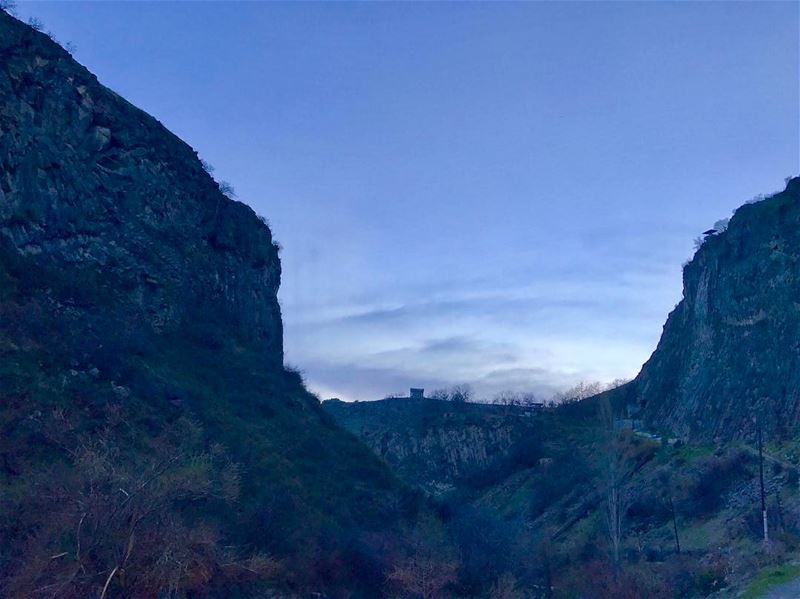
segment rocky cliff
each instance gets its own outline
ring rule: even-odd
[[[519,459],[528,462],[537,460],[540,424],[535,412],[516,406],[503,406],[442,401],[427,399],[387,399],[378,401],[350,403],[334,400],[323,402],[323,406],[339,424],[359,437],[406,482],[437,494],[486,476],[492,468],[498,473],[511,461]]]
[[[385,553],[370,550],[379,533],[408,522],[416,504],[403,504],[403,491],[382,463],[354,437],[337,427],[295,373],[283,369],[281,316],[276,296],[281,274],[277,248],[267,225],[248,207],[225,196],[191,149],[154,119],[103,86],[55,42],[0,10],[0,539],[0,595],[27,596],[35,589],[50,588],[60,597],[193,595],[228,597],[267,596],[264,585],[302,596],[347,590],[348,596],[380,596],[394,540],[382,541]]]
[[[779,435],[800,425],[800,179],[789,180],[785,190],[761,201],[744,205],[735,212],[725,231],[708,237],[684,269],[684,297],[668,318],[657,348],[636,379],[625,392],[634,395],[649,425],[692,438],[709,439],[747,438],[753,435],[757,417],[772,435]]]
[[[195,152],[154,119],[98,83],[95,77],[45,36],[20,25],[3,13],[0,23],[0,236],[21,255],[41,260],[58,269],[101,269],[125,294],[125,319],[161,330],[176,330],[209,321],[225,320],[227,331],[254,341],[263,352],[264,360],[275,366],[282,365],[282,326],[276,294],[280,280],[280,264],[270,231],[246,205],[227,199],[200,163]]]

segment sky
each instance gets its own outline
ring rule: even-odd
[[[254,2],[58,2],[19,2],[20,17],[38,17],[59,41],[76,45],[75,57],[112,89],[151,114],[195,148],[256,212],[267,217],[282,247],[283,281],[279,296],[284,317],[286,361],[303,370],[310,388],[324,398],[370,400],[419,386],[428,389],[466,382],[484,399],[504,390],[532,391],[542,398],[580,381],[632,378],[654,350],[667,314],[682,297],[681,266],[693,253],[693,238],[755,195],[782,190],[785,178],[800,171],[800,17],[797,2],[268,3]]]

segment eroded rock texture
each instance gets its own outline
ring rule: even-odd
[[[280,280],[280,262],[269,228],[245,205],[227,198],[202,166],[195,152],[154,119],[106,88],[56,44],[0,11],[0,237],[23,255],[37,257],[58,269],[101,269],[115,281],[128,324],[145,324],[159,331],[224,320],[231,333],[261,346],[266,361],[277,366],[282,364],[282,326],[276,294]]]
[[[73,509],[84,510],[80,489],[53,496],[49,510],[64,517],[28,508],[43,479],[65,487],[95,471],[71,456],[105,438],[114,440],[114,468],[124,471],[160,470],[157,445],[165,435],[190,436],[196,451],[218,456],[231,466],[230,497],[235,497],[235,509],[216,500],[159,504],[163,512],[154,522],[173,522],[190,531],[214,531],[203,544],[179,543],[194,552],[182,562],[145,551],[156,562],[205,564],[203,555],[239,555],[270,554],[285,564],[279,583],[293,587],[295,596],[317,596],[330,589],[363,589],[363,597],[379,597],[392,550],[373,560],[377,574],[370,578],[338,567],[362,538],[412,518],[398,509],[404,493],[386,467],[353,436],[337,428],[295,372],[283,369],[281,314],[276,296],[281,274],[278,252],[268,227],[249,207],[225,197],[192,150],[155,120],[103,86],[51,39],[0,11],[0,497],[20,499],[11,512],[4,501],[0,514],[0,588],[15,579],[20,595],[64,582],[49,569],[38,569],[33,582],[25,580],[26,565],[56,553],[87,546],[85,529],[78,544]],[[216,574],[223,566],[197,567],[215,580],[184,573],[179,577],[198,581],[193,590],[211,597],[241,596]],[[170,582],[135,591],[118,575],[108,589],[107,596],[187,595]],[[101,595],[91,575],[70,578],[77,588],[65,598]],[[29,548],[30,531],[42,531],[42,550]],[[117,501],[121,485],[107,485],[103,501]],[[98,571],[112,571],[115,563],[97,557]],[[173,432],[183,422],[191,423],[192,434]]]
[[[726,231],[709,237],[684,269],[684,298],[669,316],[657,348],[632,385],[649,425],[692,438],[707,439],[751,438],[755,428],[754,420],[757,416],[772,435],[783,435],[800,423],[800,178],[789,181],[785,190],[762,201],[744,205],[735,212]]]
[[[472,479],[485,478],[492,469],[498,470],[508,466],[507,462],[519,459],[523,462],[538,459],[538,451],[540,423],[534,411],[517,406],[502,406],[441,401],[429,399],[387,399],[378,401],[350,403],[333,400],[323,402],[323,406],[339,424],[360,438],[406,482],[435,494],[449,490]]]

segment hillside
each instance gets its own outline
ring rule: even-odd
[[[800,552],[799,445],[794,438],[798,423],[797,361],[800,320],[797,307],[800,246],[800,179],[792,179],[784,191],[738,209],[724,231],[710,234],[684,269],[684,298],[668,318],[658,347],[635,381],[583,401],[538,411],[533,418],[521,411],[448,402],[395,400],[349,404],[327,401],[324,405],[344,427],[358,435],[408,483],[434,495],[465,556],[483,572],[511,571],[518,582],[542,590],[542,597],[737,597],[758,597],[773,577],[791,577]],[[755,443],[756,421],[763,426],[765,444],[764,489],[770,542],[762,542],[758,452]],[[639,430],[625,428],[619,416],[634,415]],[[505,459],[516,442],[527,450],[512,460]],[[480,476],[460,476],[453,463],[470,468]],[[536,556],[527,568],[520,565],[530,554]],[[467,439],[458,438],[461,430],[473,430]],[[502,551],[507,560],[486,558]],[[482,541],[476,541],[476,525],[481,529]]]
[[[797,429],[796,364],[800,332],[797,302],[800,202],[800,179],[792,179],[785,191],[737,209],[726,230],[709,236],[684,269],[684,298],[668,318],[658,347],[635,381],[583,401],[537,411],[533,419],[523,411],[448,402],[389,400],[351,404],[326,401],[324,405],[342,425],[358,435],[407,482],[435,495],[465,557],[483,572],[511,571],[519,584],[536,587],[541,597],[738,597],[758,597],[771,581],[795,577],[800,535],[800,494],[797,487],[800,447],[791,433]],[[769,544],[764,546],[760,507],[758,451],[755,445],[755,416],[763,426],[766,450],[764,474]],[[645,431],[614,427],[612,415],[643,415]],[[513,460],[503,459],[516,442],[527,451]],[[465,467],[482,476],[457,476]],[[510,561],[485,557],[502,552]],[[430,480],[447,481],[447,486],[431,486]],[[459,433],[473,431],[461,445]],[[616,530],[608,514],[618,513]],[[533,554],[527,568],[519,565]]]
[[[0,596],[65,598],[362,599],[663,599],[737,596],[749,585],[751,599],[763,580],[800,573],[800,460],[798,387],[800,376],[800,178],[789,181],[785,191],[738,209],[725,230],[709,236],[684,269],[684,297],[668,318],[658,347],[634,381],[583,401],[533,408],[423,399],[390,399],[372,402],[319,401],[283,362],[283,327],[277,293],[282,278],[279,248],[266,221],[215,181],[195,151],[151,117],[103,86],[52,39],[0,11]],[[766,456],[762,473],[753,440],[757,421],[764,426]],[[771,540],[762,542],[761,479]]]
[[[0,440],[0,585],[4,596],[27,596],[34,589],[49,589],[59,597],[132,596],[202,592],[225,598],[267,585],[303,593],[320,590],[375,595],[384,585],[388,557],[398,544],[384,539],[410,520],[415,509],[387,469],[351,435],[340,430],[305,389],[298,374],[283,369],[282,321],[276,295],[282,269],[269,227],[250,208],[225,196],[203,167],[195,152],[154,119],[106,88],[51,39],[0,11]]]
[[[347,403],[337,400],[329,400],[322,403],[323,408],[331,414],[341,426],[358,436],[406,482],[434,494],[444,493],[460,485],[489,477],[496,478],[513,463],[539,460],[538,433],[540,419],[535,411],[517,406],[505,406],[420,399],[397,398],[368,402]]]
[[[489,591],[485,581],[508,576],[522,597],[569,599],[736,597],[745,589],[765,586],[770,572],[783,571],[800,555],[800,493],[797,488],[800,447],[797,442],[768,443],[765,482],[771,544],[766,548],[761,542],[757,449],[749,444],[669,443],[610,425],[612,392],[591,399],[538,411],[532,419],[525,411],[508,407],[427,400],[394,399],[350,404],[331,400],[322,404],[342,425],[360,435],[405,481],[432,495],[462,558],[461,597],[485,597]],[[486,433],[500,426],[516,432],[523,452],[509,452],[507,441],[488,452],[488,466],[475,459],[495,440]],[[469,474],[457,477],[447,463],[447,446],[459,447],[461,473],[468,466]],[[608,515],[611,504],[619,510],[618,550],[609,532]],[[482,434],[471,433],[469,450],[455,439],[463,422]]]
[[[800,178],[788,182],[785,190],[761,201],[744,205],[735,212],[725,231],[708,237],[684,270],[684,297],[668,318],[658,346],[631,386],[649,426],[694,439],[708,440],[715,439],[753,438],[756,418],[774,435],[786,435],[800,424],[800,271]]]

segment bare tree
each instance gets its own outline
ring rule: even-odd
[[[517,392],[506,390],[498,393],[492,398],[492,403],[496,405],[503,405],[508,406],[521,405],[521,395]]]
[[[532,406],[540,403],[533,392],[525,392],[503,391],[496,395],[492,403],[504,405],[523,406]]]
[[[607,390],[612,390],[622,386],[630,382],[631,379],[623,378],[616,378],[606,385],[605,388]]]
[[[203,159],[199,159],[202,167],[205,171],[207,173],[212,176],[215,169],[213,165],[212,165],[207,161]]]
[[[557,403],[568,403],[583,400],[598,394],[605,390],[605,386],[599,382],[591,382],[581,381],[574,386],[564,391],[555,394],[552,399]]]
[[[411,534],[409,553],[406,558],[400,561],[391,571],[388,576],[388,581],[407,597],[426,599],[438,599],[445,596],[446,588],[456,581],[459,564],[452,548],[446,541],[441,527],[431,518],[424,518]]]
[[[457,577],[458,565],[456,561],[444,560],[434,553],[422,551],[417,551],[395,567],[388,576],[389,580],[396,584],[401,591],[414,598],[429,599],[436,599],[443,597],[446,587],[456,581]]]
[[[461,384],[455,385],[451,388],[450,396],[450,400],[456,402],[468,402],[472,401],[473,397],[473,393],[472,389],[469,384]]]
[[[603,430],[603,465],[605,472],[606,497],[605,506],[605,517],[608,536],[611,548],[611,557],[615,575],[621,567],[620,552],[623,536],[624,494],[623,484],[625,471],[625,457],[623,441],[615,425],[615,420],[612,406],[608,398],[604,397],[600,404],[600,412]]]
[[[219,181],[218,183],[219,191],[224,195],[230,199],[236,199],[237,195],[234,189],[233,185],[226,181]]]
[[[465,402],[471,402],[473,398],[473,393],[469,384],[460,384],[458,385],[454,385],[448,388],[444,388],[436,389],[427,396],[431,399],[434,399],[442,401]]]
[[[444,388],[435,389],[427,396],[431,399],[442,401],[448,401],[450,398],[450,394],[449,390]]]
[[[546,529],[538,543],[536,550],[540,567],[543,585],[543,599],[551,599],[553,595],[552,581],[553,575],[553,568],[552,561],[553,549],[551,541],[554,531]]]
[[[241,556],[223,544],[214,522],[198,519],[188,522],[182,517],[184,506],[210,501],[233,502],[239,491],[239,469],[227,459],[220,446],[204,452],[199,446],[200,430],[187,420],[180,420],[157,436],[143,440],[145,447],[135,456],[117,441],[127,424],[112,422],[89,436],[75,433],[64,413],[56,413],[42,428],[43,435],[66,452],[67,465],[56,463],[19,481],[21,502],[3,505],[5,513],[0,518],[0,536],[7,525],[30,531],[17,552],[8,577],[0,583],[12,596],[51,596],[65,599],[160,596],[163,592],[173,596],[206,588],[212,577],[235,580],[251,577],[270,578],[278,572],[278,563],[264,555]]]
[[[37,31],[41,31],[44,27],[44,24],[42,20],[36,17],[30,17],[27,23],[31,28]]]
[[[680,544],[679,531],[677,523],[677,515],[674,500],[674,493],[672,477],[668,471],[660,472],[659,479],[660,484],[661,482],[663,495],[670,513],[672,523],[675,546],[677,555],[681,553],[681,548]]]

